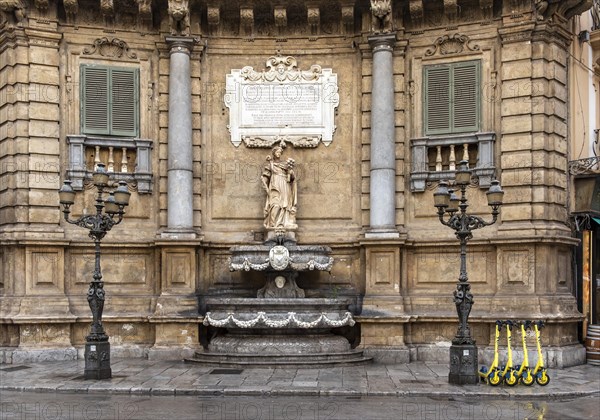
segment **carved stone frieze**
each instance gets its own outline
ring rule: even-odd
[[[424,17],[423,8],[423,0],[409,0],[409,11],[412,22],[417,25],[422,25]]]
[[[392,13],[392,4],[391,0],[371,0],[372,28],[373,33],[388,33],[393,30]]]
[[[170,31],[172,35],[189,36],[190,30],[190,16],[188,0],[168,0],[168,10],[170,25]]]
[[[310,81],[317,80],[322,75],[322,68],[318,65],[312,65],[310,70],[306,71],[300,71],[297,67],[297,61],[294,57],[288,56],[272,56],[267,60],[266,65],[268,70],[259,72],[255,71],[251,66],[244,67],[241,71],[241,77],[243,79],[255,82],[260,81],[266,81],[270,82],[277,81],[281,82],[286,81],[301,81],[299,80]]]
[[[316,136],[312,137],[304,136],[284,136],[275,135],[271,136],[242,136],[242,139],[245,145],[250,148],[270,148],[277,144],[292,144],[296,148],[316,148],[322,139],[322,136]]]
[[[534,0],[534,4],[537,14],[538,20],[544,20],[549,19],[552,15],[556,13],[567,19],[569,19],[574,16],[579,15],[588,10],[593,6],[593,0]]]
[[[319,30],[320,22],[320,9],[318,5],[312,5],[307,7],[307,19],[311,35],[317,35]]]
[[[493,0],[479,0],[479,4],[481,9],[483,13],[483,17],[486,19],[491,19],[493,16]]]
[[[207,8],[207,17],[208,25],[213,28],[215,28],[219,26],[220,22],[220,9],[218,5],[209,5]]]
[[[26,17],[26,2],[23,0],[0,0],[0,10],[5,19],[10,23],[17,24],[22,24]]]
[[[75,23],[77,15],[79,11],[79,5],[78,0],[63,0],[63,4],[65,9],[67,21],[69,23]]]
[[[354,32],[355,6],[354,1],[342,4],[341,10],[342,14],[342,21],[344,28],[346,34],[350,34]]]
[[[456,33],[453,35],[445,35],[436,39],[436,40],[432,46],[425,51],[425,56],[432,56],[438,53],[442,55],[457,54],[463,52],[465,49],[469,51],[480,51],[479,45],[473,44],[469,37],[466,35]]]
[[[252,36],[254,32],[254,11],[252,7],[246,6],[240,7],[240,18],[241,32],[245,31],[247,36]]]
[[[103,16],[105,25],[107,26],[111,26],[114,22],[114,17],[115,13],[114,2],[113,0],[101,0],[100,5],[101,12]]]
[[[127,43],[119,38],[114,38],[111,40],[105,37],[96,39],[91,47],[86,47],[81,54],[86,55],[91,55],[98,54],[105,57],[120,58],[124,56],[131,59],[137,59],[137,54],[130,51]]]
[[[284,31],[287,26],[287,11],[285,6],[276,6],[274,9],[274,18],[275,24],[278,29],[280,34]]]
[[[34,3],[34,4],[36,8],[40,13],[44,14],[47,12],[49,5],[49,0],[35,0]]]
[[[139,15],[144,17],[149,18],[152,16],[152,0],[136,0],[136,1],[138,5],[138,9]]]
[[[454,22],[457,18],[459,14],[459,9],[458,5],[457,0],[444,0],[444,12],[451,22]]]

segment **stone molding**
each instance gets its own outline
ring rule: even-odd
[[[200,42],[200,37],[172,36],[168,36],[164,38],[168,46],[170,54],[177,53],[184,53],[188,55],[192,53],[194,46]]]

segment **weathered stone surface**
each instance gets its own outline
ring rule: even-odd
[[[28,332],[32,325],[47,329],[34,315],[62,325],[60,343],[38,340],[40,346],[82,346],[88,325],[67,316],[90,317],[86,294],[93,263],[91,243],[84,230],[62,222],[56,192],[69,161],[65,135],[80,134],[79,67],[82,63],[140,69],[140,137],[151,140],[154,187],[148,194],[133,193],[125,220],[103,240],[103,267],[108,297],[104,315],[115,354],[157,358],[187,354],[199,343],[197,298],[208,292],[254,294],[266,281],[255,273],[229,272],[229,247],[242,244],[261,245],[267,236],[262,227],[264,196],[259,182],[266,151],[228,143],[228,112],[223,103],[226,74],[246,66],[258,68],[273,54],[294,55],[305,69],[316,63],[337,73],[340,101],[335,120],[334,141],[327,147],[287,150],[299,164],[297,243],[330,246],[334,263],[330,273],[307,270],[297,282],[313,298],[350,296],[363,298],[362,346],[381,360],[404,360],[410,342],[417,358],[445,361],[456,315],[451,293],[456,283],[458,247],[451,231],[441,227],[436,217],[430,188],[418,193],[410,192],[411,140],[423,134],[423,66],[481,59],[482,129],[495,133],[494,169],[507,193],[498,224],[476,232],[468,250],[468,268],[475,296],[474,331],[477,340],[488,343],[490,323],[507,313],[553,319],[547,326],[558,364],[579,360],[575,330],[579,318],[571,292],[571,235],[566,224],[569,184],[567,161],[583,136],[575,127],[591,127],[590,121],[579,121],[570,104],[577,102],[571,76],[587,81],[587,70],[568,57],[571,53],[592,68],[598,56],[596,46],[589,63],[582,43],[570,42],[570,23],[548,18],[552,13],[571,15],[583,2],[570,9],[552,7],[539,18],[523,7],[518,18],[511,16],[513,2],[505,1],[481,23],[482,10],[477,2],[461,2],[461,16],[445,16],[441,9],[428,11],[427,19],[395,13],[393,53],[374,51],[368,40],[370,15],[367,9],[355,8],[352,29],[347,18],[321,11],[318,32],[294,20],[288,10],[288,25],[255,25],[252,42],[240,43],[238,15],[192,16],[189,35],[202,38],[189,57],[180,49],[171,54],[160,29],[167,31],[167,21],[141,34],[117,15],[108,33],[101,15],[89,10],[85,31],[51,12],[43,24],[35,13],[23,27],[0,31],[0,275],[0,302],[2,307],[1,342],[14,349],[23,335],[26,343],[36,342]],[[96,39],[117,37],[128,45],[128,54],[105,50],[92,54],[82,53]],[[441,33],[451,26],[471,40],[427,53]],[[468,188],[470,211],[487,218],[489,211],[482,189]],[[74,214],[93,211],[94,196],[88,188],[75,199]],[[399,237],[363,237],[370,227],[400,229]],[[181,235],[159,239],[165,228],[181,226],[198,233],[198,238]],[[170,80],[189,83],[181,92],[168,84]],[[84,156],[93,165],[95,151],[89,147]],[[40,304],[42,296],[52,295],[52,304]],[[583,104],[591,103],[588,96],[580,97]],[[199,20],[212,22],[202,29]]]

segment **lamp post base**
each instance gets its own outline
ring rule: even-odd
[[[452,344],[450,348],[450,367],[448,379],[450,384],[465,385],[477,385],[480,381],[478,370],[478,363],[477,346],[474,344]]]
[[[112,375],[110,364],[110,345],[108,341],[86,341],[85,348],[85,352],[84,356],[85,360],[84,379],[110,379]]]

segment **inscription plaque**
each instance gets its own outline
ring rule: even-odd
[[[292,57],[272,56],[266,62],[267,70],[258,72],[248,65],[240,70],[232,70],[226,79],[226,92],[224,101],[230,112],[230,122],[228,128],[231,134],[231,142],[237,147],[243,142],[249,147],[270,147],[277,142],[285,141],[291,143],[296,147],[316,147],[321,140],[326,146],[331,143],[335,129],[334,119],[335,109],[339,104],[337,77],[330,69],[324,69],[314,64],[309,71],[298,70],[296,59]]]

